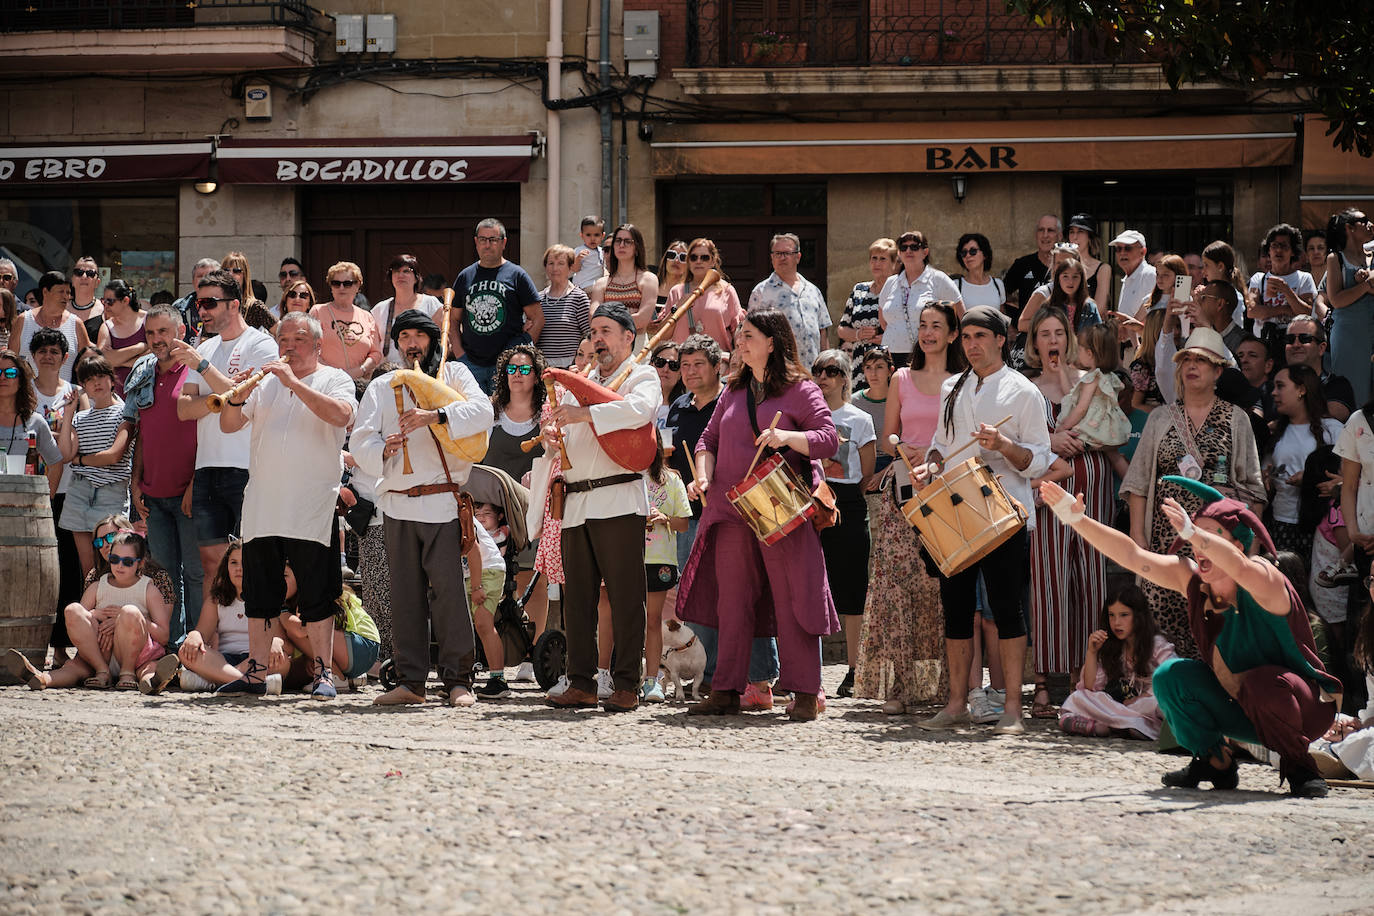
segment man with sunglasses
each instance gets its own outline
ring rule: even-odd
[[[1323,360],[1328,347],[1325,328],[1311,315],[1300,315],[1290,321],[1284,334],[1286,365],[1291,366],[1301,364],[1307,365],[1319,376],[1330,415],[1342,423],[1346,422],[1357,406],[1353,387],[1349,380],[1324,369]]]
[[[12,293],[16,293],[16,297],[18,301],[18,310],[23,311],[26,307],[22,299],[18,299],[16,291],[17,290],[18,276],[16,265],[13,261],[7,258],[0,258],[0,287],[7,289]]]
[[[466,366],[456,361],[443,361],[440,381],[463,396],[433,410],[411,405],[399,411],[390,372],[372,380],[363,395],[349,449],[360,470],[378,480],[376,489],[390,576],[393,653],[399,684],[373,701],[381,707],[425,703],[431,630],[437,645],[437,670],[448,692],[448,705],[463,707],[476,703],[471,684],[475,639],[461,566],[462,521],[456,496],[470,475],[471,463],[444,453],[429,428],[438,423],[455,439],[485,432],[493,425],[493,408]],[[420,309],[402,311],[392,324],[392,338],[408,367],[418,360],[428,375],[440,367],[440,327]]]
[[[97,294],[100,278],[100,272],[96,261],[87,255],[77,260],[71,276],[73,298],[69,308],[85,326],[91,341],[95,341],[103,321],[103,306]]]
[[[300,261],[293,257],[286,257],[281,263],[279,274],[279,283],[283,293],[289,290],[292,284],[302,279],[304,275],[303,267]]]
[[[203,336],[200,331],[201,323],[195,302],[198,297],[198,286],[205,276],[221,269],[221,263],[213,258],[201,258],[193,265],[191,291],[171,304],[181,313],[184,325],[183,340],[194,345],[199,343]]]
[[[197,421],[197,444],[192,499],[202,570],[216,570],[227,547],[228,537],[239,533],[244,493],[249,478],[250,438],[247,430],[225,433],[205,402],[210,393],[223,393],[240,379],[277,358],[278,346],[269,334],[247,325],[241,314],[241,288],[232,273],[222,269],[206,273],[198,283],[194,305],[206,331],[214,334],[194,348],[180,340],[168,343],[173,357],[190,368],[177,401],[177,417]],[[207,596],[212,576],[204,576],[202,599]]]
[[[544,321],[539,291],[524,268],[503,258],[508,238],[505,228],[497,219],[487,218],[478,223],[474,240],[479,260],[460,271],[454,282],[454,305],[450,319],[450,345],[484,391],[491,394],[497,359],[504,350],[519,343],[531,343],[539,337]]]

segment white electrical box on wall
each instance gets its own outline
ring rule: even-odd
[[[335,14],[336,40],[336,52],[341,54],[360,53],[365,52],[365,17],[360,14]]]
[[[366,50],[370,53],[396,53],[396,18],[394,14],[369,14],[366,18]]]
[[[270,120],[272,116],[272,100],[271,87],[267,83],[246,83],[244,91],[245,117],[249,120]]]
[[[624,14],[624,53],[627,75],[655,77],[660,53],[659,22],[659,12],[651,10],[626,10]]]

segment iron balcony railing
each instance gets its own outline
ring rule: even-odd
[[[291,27],[312,32],[318,31],[315,22],[316,11],[304,0],[0,0],[0,32],[63,31],[81,31],[93,29],[129,29],[184,28],[207,26],[266,26]]]
[[[1139,61],[1141,56],[1124,57],[1098,33],[1075,33],[1065,36],[1006,11],[1004,0],[686,0],[687,67],[910,66],[1000,64],[1071,64]]]

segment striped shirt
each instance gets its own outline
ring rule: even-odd
[[[580,342],[590,331],[590,305],[588,296],[584,290],[570,283],[562,296],[553,297],[548,286],[540,294],[545,322],[536,344],[550,366],[566,368],[572,365]]]
[[[110,406],[102,409],[94,408],[78,412],[72,421],[77,435],[79,455],[90,455],[110,448],[114,443],[119,429],[123,422],[123,402],[116,398]],[[98,487],[118,483],[127,484],[131,475],[132,446],[126,448],[119,461],[109,467],[92,467],[81,465],[72,467],[73,475],[84,479]]]

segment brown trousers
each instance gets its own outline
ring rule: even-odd
[[[645,517],[633,514],[606,519],[590,519],[575,527],[561,529],[562,562],[565,573],[563,612],[568,646],[567,667],[571,687],[588,692],[596,691],[598,608],[600,583],[605,580],[611,611],[614,643],[613,682],[616,690],[639,690],[646,630]]]

